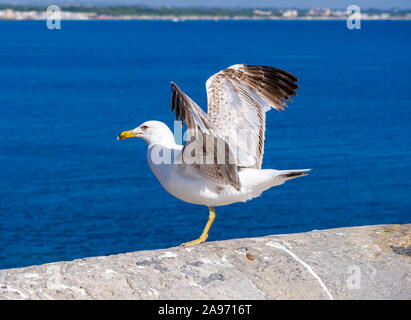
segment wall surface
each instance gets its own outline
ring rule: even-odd
[[[0,299],[411,299],[411,224],[403,225],[384,225],[334,229],[295,234],[277,235],[255,238],[211,242],[187,248],[179,247],[160,250],[134,252],[109,256],[88,258],[15,269],[0,270]]]

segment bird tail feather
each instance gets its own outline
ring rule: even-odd
[[[312,169],[299,169],[295,170],[284,170],[280,171],[279,175],[276,177],[281,178],[282,178],[286,180],[289,180],[307,175],[307,173]]]

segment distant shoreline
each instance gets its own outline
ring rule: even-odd
[[[61,18],[62,21],[170,21],[174,22],[195,21],[265,21],[345,21],[347,18],[338,18],[334,17],[330,18],[319,17],[313,18],[302,17],[294,18],[270,17],[271,18],[263,17],[226,17],[204,16],[194,17],[188,16],[184,17],[180,16],[172,16],[168,17],[164,16],[151,16],[125,17],[117,16],[119,17],[101,18],[91,18],[87,19],[81,18]],[[361,21],[411,21],[411,18],[401,17],[391,17],[387,18],[362,18]],[[0,21],[46,21],[46,18],[42,19],[31,19],[0,19]]]
[[[54,19],[57,17],[61,20],[162,20],[180,22],[178,21],[210,20],[214,21],[225,20],[257,21],[264,20],[298,21],[299,20],[309,21],[338,20],[345,20],[353,17],[354,9],[342,9],[338,10],[326,8],[304,9],[233,9],[211,8],[187,8],[122,6],[101,7],[83,6],[24,6],[20,6],[0,5],[0,20],[45,20],[50,18]],[[355,13],[362,20],[411,20],[411,10],[393,10],[367,9]]]

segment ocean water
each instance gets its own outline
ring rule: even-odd
[[[76,258],[174,246],[199,236],[208,218],[208,208],[182,203],[162,189],[146,164],[146,144],[139,139],[115,140],[120,131],[131,129],[147,120],[160,120],[172,126],[173,117],[170,113],[170,81],[174,81],[206,110],[205,80],[214,73],[236,63],[269,65],[288,70],[299,78],[299,94],[284,112],[270,111],[267,115],[267,129],[263,167],[280,169],[313,168],[309,176],[297,179],[265,192],[263,196],[250,202],[216,208],[217,216],[208,240],[251,237],[338,227],[411,222],[411,61],[411,22],[362,22],[362,30],[348,30],[344,21],[230,21],[173,22],[119,21],[62,22],[62,30],[47,30],[45,22],[0,21],[0,268],[10,268]]]

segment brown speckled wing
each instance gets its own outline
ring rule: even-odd
[[[217,73],[208,79],[206,84],[208,101],[208,116],[223,137],[229,137],[228,141],[236,157],[238,166],[261,169],[264,148],[265,126],[265,113],[272,107],[278,110],[284,110],[287,101],[293,101],[289,98],[296,95],[297,83],[297,78],[286,71],[266,66],[255,66],[239,64],[230,67]]]
[[[218,130],[214,124],[203,110],[175,84],[171,82],[171,112],[175,111],[175,120],[181,119],[183,125],[186,124],[188,133],[190,140],[185,143],[183,149],[183,166],[191,166],[200,175],[216,183],[224,184],[233,186],[236,190],[240,190],[241,186],[237,170],[236,160],[230,147],[223,137],[219,134]]]

